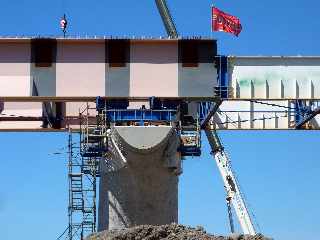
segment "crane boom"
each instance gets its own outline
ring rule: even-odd
[[[172,38],[178,38],[178,33],[174,22],[168,7],[166,0],[155,0],[157,7],[161,17],[166,30],[169,37]]]
[[[232,203],[238,218],[239,222],[244,233],[245,234],[255,235],[256,233],[243,197],[240,191],[239,185],[231,167],[231,163],[227,155],[224,151],[224,149],[216,132],[215,131],[205,130],[205,132],[212,150],[215,159],[224,183],[227,193],[227,203],[231,232],[234,232],[234,226],[232,217],[231,204]],[[168,35],[171,38],[178,38],[178,33],[174,22],[166,2],[166,0],[155,0],[157,7]],[[206,125],[206,121],[202,124]],[[219,106],[220,104],[216,105]]]
[[[234,231],[233,222],[231,218],[232,217],[231,212],[229,208],[231,203],[232,203],[241,227],[245,235],[246,234],[255,235],[256,233],[255,229],[250,216],[248,209],[246,205],[243,197],[241,193],[240,188],[231,165],[231,162],[222,145],[218,135],[217,135],[216,131],[205,130],[205,132],[212,150],[212,154],[213,154],[220,173],[222,177],[227,194],[226,200],[227,200],[230,224],[231,226],[231,231]]]

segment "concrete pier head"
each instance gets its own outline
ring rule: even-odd
[[[179,139],[172,127],[168,126],[132,127],[121,127],[112,128],[112,136],[117,143],[126,159],[126,163],[118,163],[114,165],[122,167],[109,166],[113,164],[105,160],[102,169],[102,174],[100,180],[99,215],[98,231],[125,228],[143,224],[158,225],[173,223],[178,221],[178,176],[181,170],[181,159],[177,151]]]

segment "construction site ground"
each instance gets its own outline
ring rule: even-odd
[[[262,240],[272,240],[260,234],[255,236],[243,235],[220,236],[216,236],[208,233],[201,227],[194,228],[188,227],[182,225],[174,224],[169,225],[155,226],[147,225],[143,225],[131,228],[119,230],[115,230],[105,231],[91,235],[85,240],[199,240]]]

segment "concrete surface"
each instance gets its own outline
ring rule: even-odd
[[[102,174],[100,180],[100,191],[98,225],[98,230],[101,231],[109,229],[121,229],[143,224],[158,225],[169,224],[178,221],[178,175],[180,172],[180,156],[177,152],[178,142],[179,141],[175,131],[169,126],[155,126],[151,127],[115,127],[112,131],[112,136],[117,143],[126,159],[127,163],[121,163],[113,164],[121,167],[110,167],[113,163],[106,161],[102,167]]]

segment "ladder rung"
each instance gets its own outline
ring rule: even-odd
[[[74,177],[81,177],[82,175],[82,173],[70,173],[69,176]]]
[[[81,202],[82,204],[83,200],[83,196],[81,195],[77,195],[79,196],[72,196],[72,200],[74,203],[78,203]]]
[[[82,192],[82,188],[73,188],[72,187],[71,192]]]
[[[89,221],[84,221],[83,224],[86,225],[93,225],[93,222]]]
[[[76,211],[82,211],[82,207],[80,206],[72,206],[72,209]]]
[[[80,192],[82,192],[82,188],[76,188],[78,189],[73,188],[72,190],[71,188],[71,192],[75,193]]]
[[[77,188],[82,189],[82,184],[72,184],[74,183],[71,184],[72,188]]]

